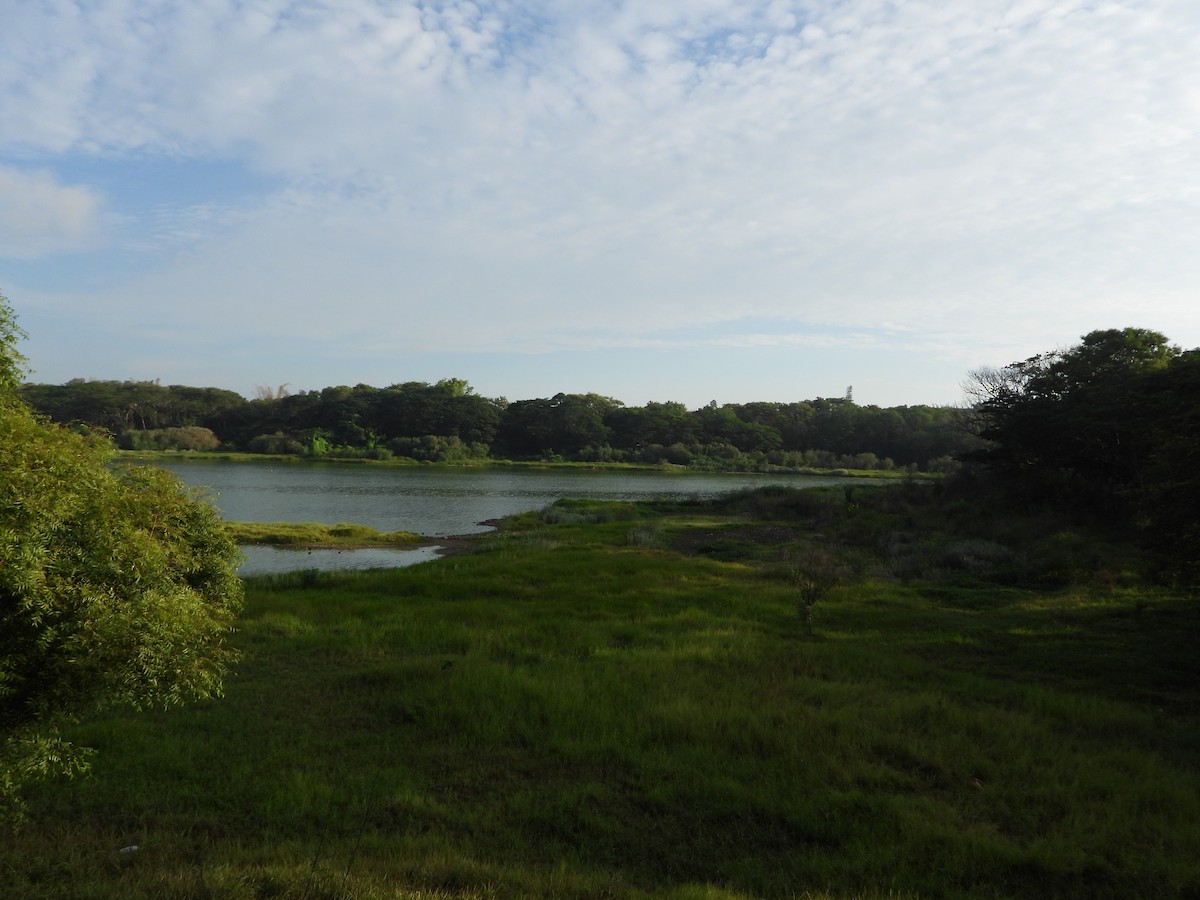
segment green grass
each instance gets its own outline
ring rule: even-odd
[[[1066,587],[989,575],[973,568],[945,568],[936,551],[920,557],[927,570],[897,577],[887,548],[868,550],[860,540],[920,515],[897,495],[876,503],[831,490],[815,500],[782,493],[708,505],[567,504],[513,518],[480,552],[405,569],[349,575],[283,576],[251,580],[238,642],[245,656],[223,700],[171,712],[113,716],[81,726],[72,737],[99,748],[91,778],[33,789],[30,824],[0,849],[0,884],[17,897],[657,897],[1176,897],[1200,893],[1200,791],[1195,600],[1117,579],[1085,579]],[[783,563],[796,546],[815,542],[856,558],[856,567],[817,604],[814,637],[806,636]],[[1005,575],[1009,557],[983,553]]]
[[[417,533],[405,531],[381,532],[368,526],[344,523],[330,526],[316,523],[275,523],[233,522],[226,525],[235,541],[242,545],[266,544],[317,547],[367,547],[417,543],[428,540]]]

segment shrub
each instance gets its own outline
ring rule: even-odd
[[[249,441],[246,448],[249,452],[256,453],[280,455],[300,455],[304,453],[305,447],[299,441],[281,432],[276,432],[272,434],[265,434],[256,436]]]
[[[124,432],[118,440],[118,444],[122,449],[135,450],[159,450],[210,451],[218,449],[221,443],[218,437],[208,428],[197,426],[183,426],[162,429],[142,430],[132,430]]]
[[[402,437],[394,438],[386,444],[386,449],[394,454],[419,461],[438,462],[449,462],[462,460],[486,458],[488,454],[487,444],[465,442],[457,436],[425,435],[418,437]]]
[[[0,296],[0,816],[18,813],[21,784],[29,779],[84,770],[88,754],[58,737],[59,727],[101,707],[119,704],[134,706],[167,705],[220,694],[222,679],[235,654],[224,644],[243,596],[236,569],[241,557],[214,509],[162,469],[109,467],[109,442],[75,434],[40,419],[12,393],[21,359],[11,347],[17,331]]]

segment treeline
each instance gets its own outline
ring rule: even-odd
[[[967,457],[982,463],[1000,481],[1006,500],[1026,506],[1049,506],[1093,523],[1136,534],[1156,553],[1168,578],[1200,582],[1200,367],[1200,349],[1183,351],[1158,332],[1135,328],[1091,332],[1073,347],[1045,353],[1000,369],[986,368],[972,374],[974,429],[986,443]]]
[[[838,468],[943,471],[955,467],[955,459],[978,445],[966,428],[963,409],[927,406],[893,407],[860,406],[845,398],[824,398],[788,403],[709,404],[693,411],[678,402],[652,402],[636,408],[597,394],[557,394],[549,398],[512,401],[480,396],[462,379],[447,379],[435,383],[409,382],[378,388],[363,384],[290,394],[262,388],[252,401],[230,390],[163,385],[145,381],[101,381],[77,379],[62,385],[26,384],[20,389],[25,400],[55,422],[108,430],[121,448],[134,449],[230,450],[317,457],[406,458],[423,461],[486,459],[660,463],[711,469]]]

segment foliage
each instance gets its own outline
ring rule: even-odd
[[[986,369],[973,373],[971,385],[978,432],[990,444],[975,456],[1007,481],[1009,494],[1026,503],[1051,503],[1093,517],[1099,516],[1117,527],[1138,527],[1159,550],[1165,575],[1194,578],[1200,553],[1200,537],[1194,524],[1194,512],[1200,502],[1195,450],[1200,438],[1200,354],[1182,352],[1158,332],[1128,328],[1089,333],[1074,347],[1043,354],[998,370]]]
[[[560,393],[550,397],[512,402],[481,397],[462,379],[444,379],[436,383],[406,382],[381,389],[362,384],[295,393],[260,389],[254,401],[212,388],[163,387],[156,382],[109,382],[76,380],[60,386],[26,385],[20,389],[29,403],[58,422],[87,424],[118,434],[192,426],[210,428],[226,447],[262,452],[377,459],[362,451],[385,448],[400,456],[425,461],[455,461],[478,458],[664,464],[714,470],[751,470],[815,468],[879,469],[938,466],[972,447],[974,439],[963,426],[961,409],[919,406],[884,409],[856,405],[843,398],[780,403],[713,404],[691,411],[678,402],[652,402],[633,408],[601,395]]]
[[[217,450],[220,446],[220,440],[210,429],[200,426],[183,426],[148,430],[132,430],[124,432],[118,440],[118,448],[130,450],[175,450],[203,452]]]
[[[797,593],[799,610],[807,635],[812,636],[816,605],[834,588],[849,578],[849,568],[842,557],[826,548],[809,542],[798,547],[789,553],[788,564],[789,575]]]
[[[1195,512],[1200,509],[1200,351],[1193,350],[1182,354],[1165,369],[1158,370],[1146,377],[1141,395],[1145,407],[1155,418],[1153,433],[1155,437],[1146,454],[1136,514],[1148,541],[1163,561],[1166,574],[1191,583],[1200,582],[1200,519]]]
[[[19,793],[26,780],[56,773],[71,774],[85,767],[87,753],[60,739],[58,729],[79,717],[109,705],[171,705],[220,693],[222,678],[235,655],[226,643],[243,590],[235,572],[240,556],[212,508],[160,469],[110,468],[108,444],[40,420],[11,390],[0,387],[0,816],[19,812]],[[0,298],[0,372],[9,386],[21,364],[10,343],[14,336],[10,314]]]
[[[249,452],[256,453],[279,455],[302,455],[305,451],[305,447],[296,439],[285,435],[282,431],[278,431],[273,434],[262,434],[255,437],[247,443],[246,448]]]
[[[605,415],[621,407],[617,401],[594,394],[583,395],[559,393],[550,398],[519,401],[507,405],[497,431],[496,442],[499,452],[513,458],[550,458],[554,456],[575,457],[588,448],[601,446],[607,442],[611,429],[605,423]]]
[[[487,445],[478,443],[468,444],[456,435],[443,436],[435,435],[424,435],[419,437],[404,437],[396,438],[388,442],[387,448],[396,455],[424,462],[451,462],[486,459],[488,455]]]
[[[972,388],[981,436],[993,443],[982,455],[990,464],[1016,474],[1038,474],[1043,485],[1056,478],[1066,492],[1079,489],[1094,496],[1102,493],[1110,497],[1135,484],[1145,452],[1145,414],[1138,386],[1148,374],[1166,369],[1178,353],[1161,334],[1137,328],[1092,332],[1073,348],[1042,354],[998,370],[981,370],[973,375]]]
[[[26,361],[24,356],[15,347],[25,335],[23,331],[17,323],[16,318],[5,297],[0,293],[0,395],[8,396],[20,386],[25,370]]]
[[[73,379],[62,386],[27,384],[19,388],[22,398],[41,413],[62,424],[81,424],[119,434],[133,430],[151,430],[202,425],[220,434],[225,430],[230,416],[247,402],[236,392],[215,388],[200,388],[176,385],[164,386],[156,381],[116,381]]]

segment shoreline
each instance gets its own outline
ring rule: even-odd
[[[911,472],[901,468],[888,469],[802,468],[771,466],[765,468],[706,468],[667,464],[656,465],[635,463],[520,460],[487,460],[452,462],[427,462],[404,459],[379,460],[333,457],[309,457],[279,454],[255,454],[238,451],[114,450],[112,460],[120,464],[141,463],[153,464],[159,461],[199,461],[245,463],[281,463],[291,465],[307,465],[326,464],[408,469],[514,469],[634,472],[681,475],[786,475],[802,477],[849,477],[867,480],[892,480],[906,478],[937,479],[938,473]]]

